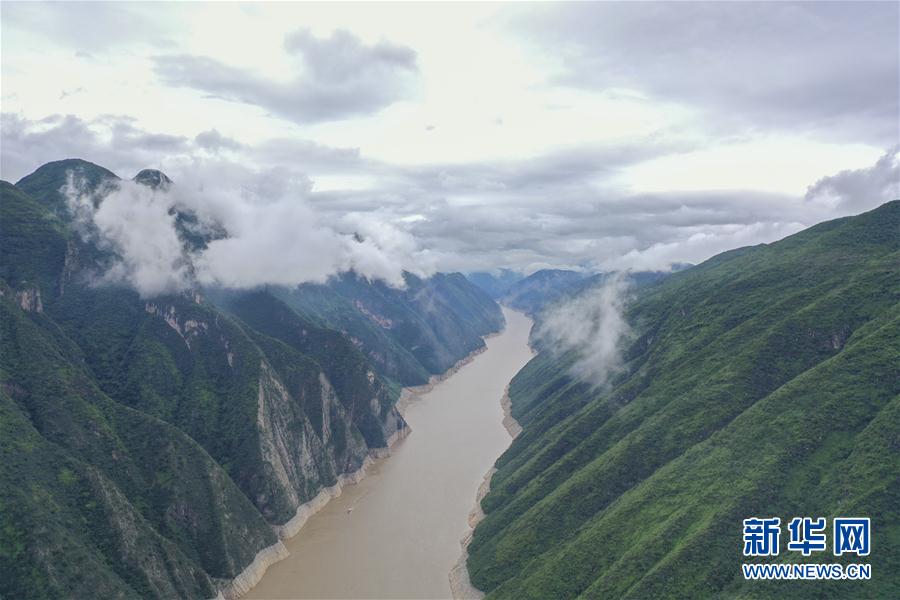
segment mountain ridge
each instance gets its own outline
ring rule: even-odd
[[[363,353],[345,333],[314,323],[265,289],[233,292],[226,307],[209,300],[206,289],[143,298],[125,285],[95,284],[110,252],[84,239],[73,229],[61,190],[72,166],[83,171],[80,175],[101,188],[112,173],[84,161],[60,161],[23,179],[32,194],[4,181],[0,184],[0,596],[55,597],[73,594],[111,597],[211,597],[223,592],[231,598],[257,578],[267,563],[279,556],[279,536],[295,530],[342,482],[357,477],[372,455],[381,453],[407,429],[395,406],[401,387]],[[433,339],[433,348],[459,360],[478,345],[473,339],[503,325],[496,317],[500,307],[475,301],[469,309],[483,314],[475,329],[464,325],[466,344],[446,349]],[[434,299],[450,303],[443,286],[433,288]],[[446,327],[461,318],[456,312],[441,316]],[[409,301],[401,295],[393,299],[397,305]]]
[[[900,287],[897,266],[900,255],[900,200],[861,215],[823,223],[775,243],[728,252],[641,290],[626,312],[635,334],[623,347],[624,367],[604,389],[589,385],[569,372],[578,354],[541,352],[510,383],[511,412],[525,428],[498,461],[490,492],[481,503],[486,516],[474,532],[468,564],[473,583],[493,597],[677,597],[727,594],[767,597],[785,595],[812,597],[838,593],[841,583],[746,582],[740,576],[740,520],[760,513],[779,517],[871,515],[881,548],[871,558],[874,574],[863,595],[890,598],[900,587],[896,574],[900,545],[898,486],[900,459],[887,449],[900,443],[897,408],[900,355]],[[865,468],[856,456],[869,455],[879,446],[883,455]],[[861,469],[857,475],[845,471],[850,463]]]

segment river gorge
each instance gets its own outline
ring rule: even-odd
[[[507,448],[512,438],[503,423],[504,413],[501,401],[510,379],[533,356],[527,342],[532,321],[521,313],[504,309],[507,325],[501,333],[486,339],[487,349],[437,384],[413,393],[403,401],[405,417],[412,433],[395,445],[389,457],[375,460],[359,483],[346,486],[339,495],[309,519],[296,536],[284,542],[291,554],[271,567],[245,598],[255,599],[322,598],[451,598],[449,574],[461,555],[460,541],[469,531],[469,519],[479,487],[498,456]]]

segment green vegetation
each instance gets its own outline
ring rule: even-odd
[[[406,289],[396,289],[378,281],[369,281],[350,273],[336,277],[326,285],[307,284],[293,290],[279,289],[272,292],[301,314],[327,327],[344,332],[357,344],[379,371],[406,386],[425,383],[430,375],[444,372],[470,353],[484,346],[482,335],[500,330],[504,323],[501,309],[490,297],[459,274],[438,274],[425,280],[408,273],[405,277]]]
[[[0,277],[14,288],[36,285],[45,289],[52,289],[57,282],[54,275],[62,272],[66,255],[67,239],[63,222],[49,212],[37,202],[7,182],[0,182],[0,192],[4,200],[0,206],[0,225],[2,232],[0,239]]]
[[[400,389],[394,373],[369,357],[393,354],[409,358],[403,381],[418,381],[466,355],[486,334],[503,324],[498,307],[458,275],[438,276],[397,291],[365,281],[356,282],[356,302],[340,304],[341,318],[361,328],[380,321],[372,297],[390,298],[389,309],[416,317],[412,336],[373,335],[363,348],[322,319],[306,317],[297,307],[321,305],[311,298],[326,290],[226,292],[217,289],[144,299],[128,288],[96,284],[110,253],[76,233],[61,190],[71,172],[92,189],[119,180],[113,173],[85,161],[71,160],[47,164],[15,186],[0,181],[0,574],[0,598],[116,597],[211,598],[250,563],[258,551],[277,541],[276,531],[325,486],[333,485],[341,474],[357,470],[373,448],[382,448],[405,423],[394,406]],[[137,180],[147,185],[171,185],[161,172],[143,172]],[[206,238],[182,236],[189,249],[204,246]],[[447,329],[459,331],[450,346],[441,343]],[[465,302],[467,308],[448,310],[449,305]],[[177,216],[188,225],[193,215]]]
[[[587,290],[602,285],[611,274],[605,273],[591,273],[554,269],[543,269],[511,284],[501,296],[504,303],[539,320],[542,311],[557,303],[565,301]],[[660,281],[668,276],[669,272],[650,271],[630,272],[627,277],[633,287],[638,288]],[[680,263],[671,265],[673,273],[682,270],[691,265]]]
[[[493,598],[595,597],[599,598],[778,597],[900,598],[900,200],[862,215],[824,223],[773,244],[730,251],[640,290],[626,315],[636,331],[624,351],[626,367],[606,389],[593,388],[574,379],[568,370],[575,357],[541,352],[511,383],[512,412],[525,429],[499,461],[492,488],[481,504],[488,515],[475,530],[468,564],[473,583]],[[872,580],[867,582],[746,582],[741,575],[741,519],[762,516],[871,516],[873,524]],[[809,557],[810,562],[843,562],[830,555]]]
[[[51,211],[54,215],[66,219],[69,214],[63,189],[68,182],[70,173],[75,184],[83,186],[85,191],[93,192],[108,184],[114,184],[120,179],[114,173],[100,166],[81,159],[66,159],[45,164],[31,174],[17,182],[16,187]]]

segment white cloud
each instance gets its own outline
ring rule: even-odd
[[[858,211],[870,209],[890,200],[900,199],[900,146],[895,146],[886,152],[873,166],[866,168],[844,170],[834,175],[824,177],[808,188],[804,198],[812,205],[824,206],[833,211]]]
[[[622,365],[622,347],[632,332],[624,317],[624,311],[627,300],[628,280],[623,274],[618,273],[599,286],[549,308],[543,312],[536,334],[541,343],[557,354],[572,352],[576,357],[571,369],[573,375],[596,386],[605,386]]]
[[[753,223],[746,225],[706,225],[691,233],[690,229],[683,231],[677,240],[663,243],[655,243],[644,249],[633,249],[622,255],[599,262],[598,267],[605,270],[627,269],[637,271],[666,271],[675,263],[689,263],[696,264],[724,251],[740,247],[776,241],[804,229],[804,224],[795,222],[774,223]]]
[[[342,246],[353,213],[416,239],[414,263],[440,269],[649,267],[673,261],[698,261],[736,245],[766,242],[822,220],[858,212],[891,195],[891,164],[871,174],[867,169],[896,137],[898,56],[880,49],[896,43],[896,5],[848,4],[711,5],[618,4],[363,4],[354,6],[293,3],[178,3],[149,7],[138,4],[103,5],[13,4],[4,7],[2,69],[3,115],[0,170],[13,180],[52,160],[79,156],[128,176],[147,166],[169,173],[181,189],[203,184],[207,189],[205,209],[241,232],[240,217],[267,226],[269,220],[243,208],[248,198],[282,216],[318,223],[312,246],[339,253],[333,265],[356,263],[381,273],[402,244],[382,235],[378,255],[366,251],[379,232],[354,245]],[[264,242],[247,236],[216,248],[215,253],[263,251]],[[187,86],[158,85],[157,57],[169,56],[168,74]],[[318,276],[315,266],[283,265],[276,270]],[[291,249],[297,241],[286,234],[280,246]],[[303,210],[282,200],[303,197]]]
[[[117,259],[100,276],[100,283],[124,283],[134,287],[143,297],[184,290],[188,283],[189,261],[175,230],[175,215],[170,212],[171,204],[167,194],[153,191],[148,187],[129,181],[122,181],[113,186],[106,187],[96,194],[88,193],[83,184],[70,173],[64,191],[69,206],[84,237],[97,242],[100,247],[112,251]]]
[[[402,286],[404,269],[428,276],[427,254],[420,251],[413,237],[373,214],[348,215],[341,223],[326,223],[308,205],[305,198],[309,186],[302,181],[292,186],[285,185],[291,178],[274,174],[275,186],[268,185],[272,173],[234,170],[230,173],[218,172],[215,164],[199,170],[208,179],[200,180],[186,172],[175,176],[178,183],[167,190],[155,189],[125,180],[91,194],[71,176],[64,191],[81,234],[114,254],[115,259],[98,278],[99,283],[122,283],[132,286],[144,297],[183,291],[196,283],[234,288],[249,288],[267,284],[293,286],[307,282],[324,282],[332,275],[351,270],[364,277],[383,280],[392,285]],[[177,211],[191,211],[199,217],[199,231],[225,230],[228,236],[209,240],[205,248],[190,250],[180,238],[176,223]]]
[[[410,95],[417,74],[416,53],[409,48],[384,42],[367,47],[356,36],[344,30],[335,31],[329,38],[317,38],[307,30],[301,30],[286,36],[285,47],[289,54],[297,58],[297,73],[286,81],[276,81],[261,75],[255,70],[231,66],[209,57],[186,54],[176,54],[154,57],[155,71],[164,84],[192,88],[221,99],[254,105],[287,119],[303,124],[337,120],[374,113]]]

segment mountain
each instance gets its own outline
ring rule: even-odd
[[[406,425],[395,407],[400,383],[371,361],[351,337],[303,314],[269,290],[191,292],[142,299],[129,288],[94,283],[112,252],[77,234],[61,190],[71,174],[82,179],[101,203],[103,191],[122,181],[108,170],[84,161],[70,160],[47,164],[15,185],[0,182],[0,486],[0,597],[196,597],[231,596],[246,588],[268,561],[285,551],[278,538],[296,528],[308,512],[306,504],[351,475],[405,431]],[[448,311],[431,319],[430,362],[420,362],[420,380],[478,347],[480,336],[500,328],[499,307],[459,275],[438,275],[420,282],[421,295],[408,290],[392,295],[395,308],[408,301],[411,314]],[[138,181],[158,188],[173,185],[163,173],[143,171]],[[393,349],[416,356],[415,336],[393,338]],[[450,347],[440,343],[445,328],[460,331]],[[380,339],[374,337],[366,351],[378,354]],[[182,239],[186,247],[205,241]]]
[[[567,300],[587,290],[602,285],[613,273],[593,273],[564,270],[544,269],[535,273],[510,285],[500,299],[504,304],[527,313],[538,321],[543,310],[551,305]],[[691,264],[678,263],[671,265],[670,271],[644,271],[630,272],[626,274],[630,284],[636,288],[653,283],[665,278],[671,273],[690,268]]]
[[[520,310],[531,316],[540,311],[543,307],[565,295],[569,289],[590,276],[588,273],[557,269],[544,269],[535,272],[527,277],[509,286],[501,299],[503,303],[517,310]]]
[[[16,183],[16,187],[58,216],[67,219],[68,213],[63,187],[68,183],[70,177],[84,184],[89,190],[97,190],[106,186],[115,185],[120,178],[110,171],[98,165],[79,159],[66,159],[45,164],[32,173],[24,177]]]
[[[900,200],[861,215],[823,223],[775,243],[733,250],[639,290],[624,315],[633,330],[623,347],[623,367],[604,388],[580,381],[570,370],[579,353],[540,352],[511,382],[511,411],[525,429],[498,460],[490,491],[481,503],[486,516],[475,530],[467,561],[473,584],[492,598],[848,597],[900,598],[900,263]],[[811,517],[871,516],[874,544],[871,556],[857,561],[872,563],[871,582],[746,582],[741,574],[741,520],[752,516]],[[847,562],[829,552],[801,560],[822,563]],[[783,538],[782,554],[769,562],[795,561],[797,553],[785,555]]]
[[[161,190],[165,191],[170,189],[173,184],[172,180],[164,173],[155,169],[142,169],[132,180],[155,190]]]
[[[369,281],[352,273],[333,278],[327,285],[305,284],[293,289],[277,288],[272,292],[287,305],[313,321],[345,333],[363,352],[381,373],[405,385],[424,384],[431,374],[444,372],[465,356],[484,347],[482,335],[502,329],[504,322],[500,307],[486,294],[459,274],[437,274],[425,280],[406,272],[404,289],[393,288],[379,281]]]
[[[486,292],[490,296],[495,299],[501,299],[507,292],[509,287],[523,279],[525,275],[509,269],[501,269],[497,272],[475,272],[466,274],[467,279]]]

